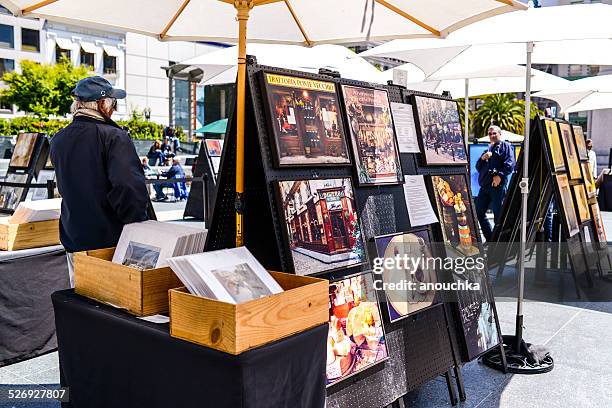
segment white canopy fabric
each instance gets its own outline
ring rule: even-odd
[[[87,53],[91,53],[93,54],[97,53],[98,48],[97,47],[94,43],[81,41],[80,44],[81,48]]]
[[[71,50],[73,47],[73,43],[71,40],[63,38],[58,37],[54,40],[56,41],[56,45],[61,49],[66,50]]]
[[[371,40],[386,40],[396,38],[435,37],[445,35],[475,21],[510,11],[524,9],[525,5],[515,0],[362,0],[252,0],[254,7],[250,13],[248,38],[253,42],[270,42],[305,45],[364,41],[369,30]],[[17,15],[27,15],[71,23],[85,23],[90,26],[111,27],[172,40],[204,40],[236,43],[239,37],[235,24],[236,11],[231,0],[108,0],[102,2],[95,0],[1,0],[1,4]]]
[[[561,89],[557,88],[547,88],[547,90],[534,94],[533,97],[539,97],[553,100],[558,103],[562,112],[567,113],[601,109],[607,109],[612,108],[612,75],[602,75],[600,76],[590,77],[570,82],[569,86]]]
[[[309,72],[317,72],[322,68],[338,71],[343,78],[355,79],[372,82],[379,82],[381,72],[363,58],[357,56],[354,52],[343,46],[337,45],[321,45],[310,48],[292,45],[268,44],[248,43],[247,48],[247,54],[256,56],[259,64],[267,65]],[[209,85],[214,84],[231,83],[235,82],[237,70],[237,47],[235,46],[204,54],[179,63],[180,66],[186,66],[181,71],[187,71],[197,68],[203,70],[202,83]]]
[[[393,58],[412,63],[422,69],[426,75],[452,76],[459,70],[470,71],[489,66],[526,63],[525,42],[534,42],[532,57],[532,63],[557,64],[579,64],[612,65],[612,27],[609,23],[612,19],[612,6],[604,4],[575,5],[537,8],[498,16],[472,24],[453,33],[444,39],[426,39],[394,40],[359,54],[364,57],[372,56]]]
[[[120,54],[120,52],[118,48],[114,46],[104,44],[106,45],[103,45],[104,52],[108,55],[114,57],[118,57]]]
[[[525,140],[523,135],[519,135],[509,131],[505,130],[502,129],[501,134],[501,139],[507,142],[512,143],[521,143]],[[488,143],[490,139],[487,135],[476,140],[479,142],[482,143]]]

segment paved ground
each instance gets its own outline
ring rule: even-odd
[[[527,301],[524,306],[525,326],[524,338],[529,342],[545,345],[550,349],[555,360],[555,369],[549,373],[535,376],[505,375],[476,362],[465,365],[462,371],[468,399],[458,406],[468,408],[565,408],[612,407],[612,349],[610,344],[612,337],[612,301],[594,301],[588,292],[583,293],[581,299],[576,299],[572,277],[565,274],[549,275],[548,286],[534,281],[531,270],[526,276],[526,292],[528,298],[548,301]],[[59,383],[59,374],[57,353],[50,353],[42,357],[0,368],[0,384],[41,384],[53,387]],[[514,333],[516,306],[513,296],[516,291],[514,270],[510,267],[502,277],[494,280],[498,312],[503,334]],[[433,408],[450,406],[444,379],[438,379],[423,385],[405,398],[405,407]],[[155,204],[158,214],[167,210],[169,216],[180,209],[181,204],[162,203]],[[601,293],[612,293],[612,283],[600,282],[596,294],[601,300]],[[0,403],[0,407],[47,408],[59,408],[59,405],[9,405]],[[605,220],[608,232],[612,232],[612,215],[606,214]]]

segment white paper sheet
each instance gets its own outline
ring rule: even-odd
[[[404,176],[405,182],[403,186],[404,190],[404,194],[408,210],[410,223],[412,227],[427,225],[439,222],[431,204],[426,188],[423,175],[414,175],[410,176]]]
[[[400,153],[419,153],[420,151],[417,136],[412,105],[408,104],[391,102],[391,109]]]

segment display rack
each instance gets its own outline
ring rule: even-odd
[[[206,147],[204,138],[201,143],[193,174],[194,179],[192,183],[184,212],[183,218],[191,217],[198,220],[202,220],[208,223],[217,188],[217,182],[218,174],[214,168]],[[222,156],[216,158],[221,160]]]
[[[294,272],[286,239],[286,229],[278,203],[279,198],[274,187],[275,181],[305,179],[355,178],[353,166],[336,167],[324,166],[300,167],[276,167],[270,140],[270,123],[262,89],[262,72],[284,75],[291,75],[314,80],[333,82],[338,87],[344,85],[386,90],[391,102],[410,103],[415,93],[391,84],[384,86],[339,78],[337,74],[317,75],[258,65],[254,57],[249,57],[247,64],[247,98],[245,135],[245,177],[244,208],[238,209],[244,213],[244,243],[267,269]],[[424,310],[394,323],[385,322],[389,360],[355,375],[328,389],[328,406],[377,407],[389,405],[422,383],[442,375],[447,378],[454,402],[454,390],[450,383],[451,373],[454,368],[459,386],[461,400],[466,399],[459,368],[462,363],[475,358],[467,356],[458,317],[457,303],[450,301]],[[235,246],[235,119],[231,115],[228,128],[205,250],[229,248]],[[378,221],[364,233],[366,243],[376,236],[412,230],[410,223],[402,185],[360,186],[354,181],[355,202],[362,222],[373,212]],[[423,166],[419,154],[400,153],[403,175],[429,175],[461,174],[467,176],[467,166]],[[334,280],[368,269],[369,265],[358,265],[316,275],[330,280]],[[441,242],[440,226],[427,227],[435,239]],[[344,104],[339,103],[343,125],[348,130],[344,112]],[[497,318],[496,328],[500,332]]]

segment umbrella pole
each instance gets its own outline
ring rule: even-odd
[[[236,114],[237,120],[236,127],[237,131],[236,138],[236,197],[235,201],[236,219],[236,247],[243,246],[243,227],[244,191],[244,140],[245,118],[246,80],[246,53],[247,31],[247,24],[250,10],[253,6],[253,0],[236,0],[234,3],[237,13],[237,18],[239,25],[238,62],[237,85],[237,105]]]
[[[523,312],[525,260],[526,256],[528,198],[529,188],[529,176],[528,172],[529,166],[529,146],[530,118],[531,114],[530,110],[531,98],[531,70],[532,62],[533,42],[526,43],[526,79],[525,102],[525,120],[524,135],[523,158],[523,170],[522,179],[520,183],[522,197],[521,214],[520,258],[518,276],[518,292],[515,341],[515,350],[520,353],[523,334]]]
[[[464,118],[465,126],[465,142],[466,146],[468,145],[469,137],[469,80],[467,77],[465,80],[465,105],[464,110],[465,120]]]

